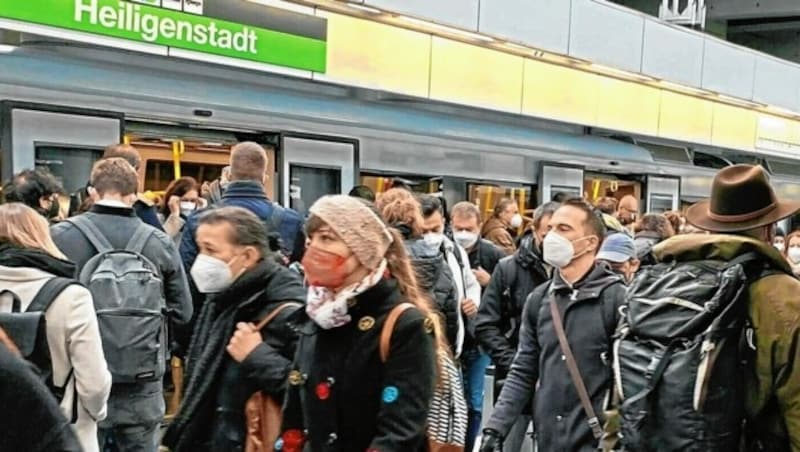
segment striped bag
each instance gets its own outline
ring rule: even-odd
[[[464,452],[465,444],[468,420],[467,415],[467,406],[465,398],[461,374],[457,365],[449,353],[441,349],[438,354],[439,380],[435,389],[428,415],[427,426],[428,450],[432,452]],[[396,322],[400,315],[406,310],[415,306],[409,303],[402,303],[393,308],[382,327],[379,349],[381,361],[385,363],[388,358],[392,333]]]

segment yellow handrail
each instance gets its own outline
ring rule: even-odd
[[[174,169],[174,179],[181,179],[181,156],[185,151],[185,144],[183,140],[174,140],[172,143],[172,149]]]

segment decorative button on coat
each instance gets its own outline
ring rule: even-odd
[[[369,316],[365,316],[360,319],[358,324],[358,328],[362,331],[367,331],[373,328],[375,324],[375,320],[374,318]]]

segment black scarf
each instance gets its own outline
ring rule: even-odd
[[[20,268],[35,268],[60,277],[74,278],[76,275],[76,266],[72,262],[57,258],[42,250],[19,247],[8,242],[2,242],[0,245],[0,266]]]
[[[215,400],[211,395],[218,389],[217,384],[221,376],[224,362],[227,356],[226,347],[235,328],[236,321],[252,321],[264,305],[254,302],[261,298],[267,288],[267,282],[277,269],[277,264],[264,260],[240,277],[227,289],[205,302],[197,318],[187,356],[187,376],[185,386],[187,390],[178,416],[170,426],[164,439],[164,443],[176,452],[193,450],[194,440],[208,433],[208,424],[212,419]]]

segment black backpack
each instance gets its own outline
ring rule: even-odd
[[[642,269],[629,288],[627,296],[627,309],[618,329],[614,347],[614,367],[616,389],[621,399],[621,440],[626,451],[645,452],[657,451],[708,452],[727,452],[739,450],[744,418],[744,390],[742,374],[755,349],[747,312],[749,284],[765,273],[756,253],[747,253],[731,261],[709,260],[675,263],[661,263]]]
[[[12,313],[0,313],[0,326],[7,334],[17,347],[24,358],[33,365],[59,403],[64,399],[66,383],[64,387],[59,387],[54,384],[53,377],[52,363],[47,336],[47,328],[45,314],[57,297],[70,285],[79,284],[75,279],[55,277],[48,280],[41,288],[25,311],[21,312],[21,301],[18,295],[8,290],[0,291],[0,295],[7,294],[12,297]],[[77,421],[77,397],[74,398],[71,423]],[[68,383],[72,376],[71,370],[65,381]]]

